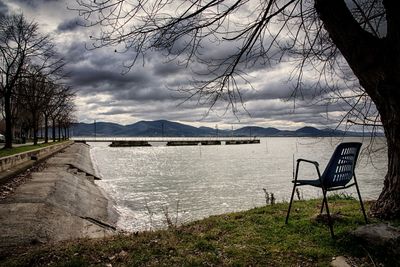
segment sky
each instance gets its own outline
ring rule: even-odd
[[[248,79],[252,85],[252,89],[242,89],[243,102],[238,104],[238,112],[234,114],[227,106],[227,102],[221,102],[211,108],[194,100],[186,101],[188,96],[174,90],[190,80],[192,75],[189,69],[167,60],[161,52],[148,53],[142,62],[136,65],[127,74],[124,65],[130,58],[132,53],[116,53],[114,47],[105,47],[92,50],[90,36],[98,34],[97,29],[79,26],[77,22],[82,20],[75,11],[67,9],[75,4],[74,0],[0,0],[0,13],[21,12],[30,20],[38,21],[40,31],[51,35],[59,53],[66,59],[67,82],[78,93],[75,102],[77,110],[76,115],[78,121],[90,123],[95,120],[120,123],[125,125],[144,120],[153,120],[166,119],[196,126],[217,127],[221,129],[239,128],[246,126],[276,127],[282,129],[296,129],[305,126],[313,126],[318,128],[335,127],[343,111],[343,105],[312,104],[308,98],[294,101],[289,98],[294,86],[288,78],[294,66],[289,60],[272,66],[259,66],[249,74]],[[207,52],[211,56],[220,54],[230,48],[221,46]],[[304,84],[312,84],[316,78],[306,72],[302,80]]]

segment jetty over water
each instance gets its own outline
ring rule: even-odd
[[[111,147],[120,147],[143,146],[151,146],[151,143],[164,143],[168,146],[182,146],[205,145],[228,145],[251,144],[260,144],[260,138],[254,137],[92,137],[73,137],[69,139],[82,143],[93,142],[111,142]]]

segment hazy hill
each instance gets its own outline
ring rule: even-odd
[[[158,120],[156,121],[141,121],[128,125],[122,125],[114,123],[102,122],[93,123],[89,124],[85,123],[77,123],[72,126],[74,136],[93,136],[96,130],[96,136],[149,136],[153,137],[162,136],[180,137],[201,136],[216,136],[218,132],[218,136],[256,136],[261,137],[284,136],[305,137],[328,136],[359,136],[363,133],[338,131],[340,130],[325,129],[321,130],[316,128],[307,126],[294,131],[282,130],[270,127],[266,128],[255,126],[248,126],[234,130],[235,131],[227,130],[215,129],[208,127],[196,127],[166,120]]]
[[[123,130],[115,133],[115,135],[134,136],[208,136],[212,134],[209,130],[198,128],[192,126],[179,123],[165,120],[158,120],[156,121],[140,121],[136,123],[129,125],[125,126]]]
[[[80,123],[74,124],[72,128],[73,130],[73,135],[76,136],[93,136],[95,131],[98,136],[112,136],[121,131],[126,127],[124,126],[119,124],[106,122],[97,122],[95,127],[94,123],[90,124],[84,123]]]
[[[266,128],[255,126],[249,126],[241,128],[240,128],[234,131],[234,135],[237,136],[274,136],[276,135],[281,131],[277,129],[270,127]]]

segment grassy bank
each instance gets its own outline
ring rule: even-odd
[[[361,246],[349,233],[359,226],[364,224],[358,202],[354,200],[339,199],[334,202],[331,207],[334,213],[340,211],[341,218],[335,221],[335,228],[336,240],[331,240],[327,225],[313,219],[319,211],[320,200],[299,201],[295,202],[293,212],[288,225],[283,224],[287,207],[286,203],[263,207],[241,212],[214,216],[182,226],[166,230],[152,231],[126,235],[121,234],[108,239],[82,240],[60,243],[55,246],[34,246],[20,253],[13,253],[1,256],[0,266],[86,266],[90,265],[107,266],[186,266],[225,265],[246,266],[250,265],[271,266],[324,266],[329,264],[333,257],[340,255],[351,256],[353,260],[366,266],[372,265],[367,248]]]
[[[35,145],[23,145],[9,149],[5,149],[5,148],[0,149],[0,158],[3,157],[9,156],[20,153],[26,152],[40,148],[42,148],[53,145],[62,143],[66,141],[63,141],[59,142],[51,142],[46,144],[42,143]]]

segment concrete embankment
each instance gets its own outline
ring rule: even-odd
[[[0,251],[13,246],[52,242],[85,237],[103,237],[115,233],[114,225],[117,219],[117,214],[105,194],[94,182],[96,178],[90,157],[89,147],[84,144],[72,144],[59,153],[47,160],[45,169],[40,172],[32,173],[32,178],[24,184],[18,187],[13,194],[0,203]]]
[[[46,159],[65,148],[73,143],[73,141],[68,141],[60,143],[54,144],[46,147],[33,150],[5,157],[0,158],[0,184],[6,183],[9,179],[21,173],[27,169],[42,161]]]

